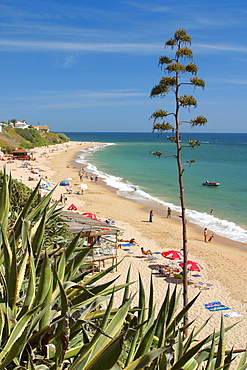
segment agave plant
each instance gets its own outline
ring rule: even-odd
[[[99,370],[142,369],[159,370],[167,369],[171,370],[184,369],[188,370],[229,368],[235,351],[225,352],[223,320],[220,333],[215,333],[200,341],[195,339],[206,323],[196,330],[191,330],[190,336],[183,340],[184,327],[182,321],[185,314],[195,302],[196,298],[178,312],[178,303],[180,295],[176,288],[171,292],[169,286],[160,310],[156,313],[154,301],[152,277],[148,301],[146,301],[145,292],[141,278],[139,278],[139,299],[137,307],[132,307],[133,296],[130,291],[130,270],[128,271],[125,284],[116,286],[116,277],[105,283],[99,283],[102,277],[114,270],[115,266],[92,275],[85,264],[85,258],[92,246],[85,246],[80,234],[55,248],[45,242],[46,225],[50,222],[55,222],[60,215],[56,204],[51,204],[51,193],[35,203],[38,187],[34,190],[10,229],[9,220],[11,178],[4,174],[0,196],[0,365],[0,369],[46,369]],[[114,293],[120,290],[124,291],[120,307],[114,309]],[[239,364],[238,370],[247,368],[245,352]]]

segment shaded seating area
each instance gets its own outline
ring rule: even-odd
[[[100,270],[100,271],[106,267],[107,262],[110,262],[113,267],[118,261],[118,236],[121,230],[114,225],[113,225],[93,219],[87,217],[78,213],[67,211],[61,212],[61,216],[68,226],[70,231],[74,236],[80,233],[82,238],[85,238],[86,245],[92,245],[92,249],[85,261],[86,262],[91,263],[95,270]]]

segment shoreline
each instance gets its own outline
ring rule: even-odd
[[[155,266],[170,262],[157,253],[171,249],[180,250],[182,246],[180,223],[174,213],[171,220],[164,217],[164,211],[161,215],[156,210],[153,223],[148,222],[149,212],[151,208],[121,197],[99,181],[97,184],[89,179],[83,177],[83,183],[87,184],[88,188],[83,195],[67,195],[66,189],[59,186],[54,190],[54,198],[58,200],[62,192],[68,198],[65,209],[72,203],[76,205],[79,213],[86,212],[93,212],[102,220],[109,218],[113,219],[118,227],[124,231],[123,239],[129,239],[134,237],[139,245],[127,248],[118,249],[119,260],[123,259],[117,272],[111,273],[103,282],[118,276],[117,284],[124,284],[127,270],[131,264],[131,281],[138,281],[140,272],[145,287],[146,295],[148,295],[151,274],[154,282],[154,296],[158,305],[162,302],[168,283],[165,279],[158,276],[154,270]],[[201,339],[219,328],[222,311],[212,313],[204,308],[202,304],[217,301],[229,307],[231,311],[240,312],[243,316],[235,318],[225,318],[225,327],[240,322],[232,329],[226,333],[228,350],[232,346],[236,348],[245,348],[247,341],[247,294],[246,290],[247,278],[247,252],[243,250],[222,244],[222,238],[215,237],[212,243],[204,243],[202,233],[189,224],[188,229],[188,239],[189,259],[198,262],[204,268],[200,273],[191,273],[191,277],[195,280],[213,284],[210,289],[199,289],[192,286],[188,286],[189,300],[201,293],[195,304],[190,311],[190,319],[196,319],[195,326],[199,327],[206,319],[211,319],[201,335]],[[97,144],[73,142],[55,147],[56,151],[52,152],[52,147],[48,148],[49,152],[47,155],[42,155],[42,148],[36,148],[37,154],[37,166],[44,170],[43,174],[51,180],[53,186],[66,178],[72,178],[71,184],[75,191],[80,184],[77,167],[81,164],[73,162],[80,151]],[[22,174],[24,184],[30,187],[35,187],[35,183],[27,180],[29,174],[22,168],[16,167],[16,164],[7,165],[7,172],[11,171],[12,177],[16,179]],[[141,245],[145,250],[150,249],[158,259],[153,262],[148,262],[141,254],[140,249]],[[121,292],[115,296],[114,304],[121,302]],[[135,282],[132,286],[133,292],[137,291],[137,286]],[[201,277],[193,277],[197,274]]]
[[[117,189],[106,184],[103,180],[99,178],[98,184],[109,190],[121,198],[137,204],[142,206],[144,211],[149,212],[149,209],[154,209],[155,213],[166,220],[166,207],[156,202],[152,201],[145,201],[145,199],[141,200],[133,199],[122,196],[117,194]],[[243,251],[247,252],[247,243],[239,242],[226,237],[221,236],[214,232],[215,236],[217,236],[218,243],[227,246],[231,248],[237,248]],[[203,227],[192,222],[188,221],[187,225],[195,230],[198,234],[203,235]],[[172,220],[179,225],[181,225],[179,212],[172,210]],[[74,157],[74,158],[70,163],[74,166],[79,170],[80,164],[75,160],[78,156],[78,152]],[[208,228],[208,234],[214,233]],[[95,174],[92,172],[88,172],[90,173]],[[101,144],[104,145],[104,143]]]

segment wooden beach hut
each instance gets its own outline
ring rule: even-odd
[[[31,159],[32,154],[29,150],[21,149],[23,148],[19,148],[15,150],[12,153],[13,158],[20,159],[27,159],[27,160]]]
[[[70,231],[74,236],[80,233],[82,238],[85,238],[87,245],[94,243],[92,250],[86,259],[86,262],[90,263],[94,266],[98,267],[100,270],[105,267],[107,261],[111,262],[112,266],[118,262],[118,255],[117,251],[118,245],[118,236],[120,232],[120,229],[113,225],[103,222],[92,219],[75,212],[67,211],[63,211],[61,214],[61,218],[66,222],[68,226]]]

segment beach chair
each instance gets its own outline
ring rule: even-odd
[[[146,257],[148,261],[153,261],[158,259],[158,258],[152,255],[148,255],[150,254],[144,256]]]

